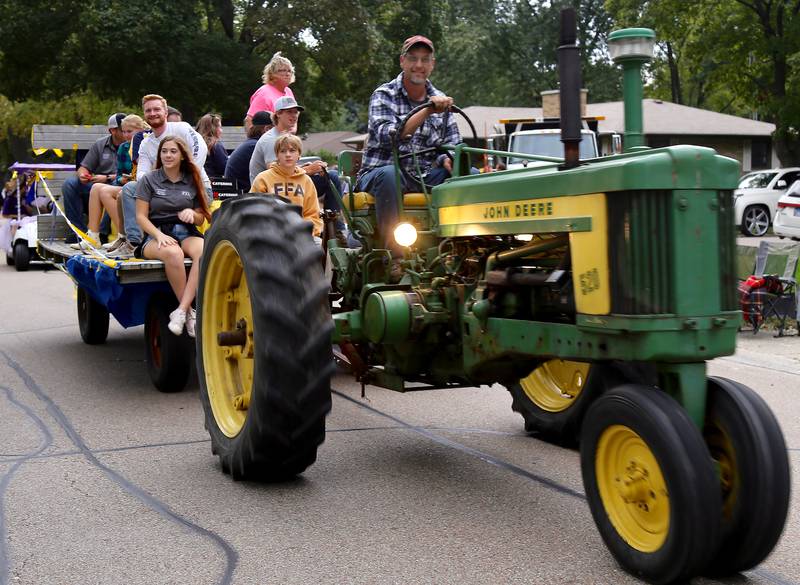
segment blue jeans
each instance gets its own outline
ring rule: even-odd
[[[135,197],[136,185],[136,181],[130,181],[124,185],[121,192],[124,230],[128,242],[135,247],[142,241],[142,232],[136,220],[136,201]]]
[[[64,213],[71,223],[83,232],[87,231],[87,223],[84,218],[86,213],[88,213],[89,195],[93,183],[82,183],[76,175],[67,179],[62,185],[62,197]],[[100,232],[107,235],[110,231],[110,219],[108,215],[104,215],[100,228]]]
[[[322,174],[317,174],[310,177],[317,191],[318,197],[323,197],[323,208],[334,211],[338,213],[341,209],[337,198],[333,191],[327,178]],[[327,170],[328,176],[340,195],[342,194],[342,187],[338,172],[335,170]],[[339,217],[336,221],[336,226],[337,230],[344,230],[344,221]]]
[[[399,221],[399,211],[397,200],[394,164],[373,168],[360,176],[356,183],[356,190],[369,192],[374,197],[378,227],[387,249],[398,249],[393,239],[393,229]],[[424,179],[427,186],[439,185],[450,177],[450,173],[442,167],[435,167],[430,169]],[[401,185],[405,192],[422,191],[421,187],[416,181],[408,180],[401,174]]]

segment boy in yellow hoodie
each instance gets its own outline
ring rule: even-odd
[[[321,236],[323,225],[320,215],[319,203],[315,186],[304,170],[297,165],[302,153],[302,142],[298,136],[290,134],[284,134],[277,138],[274,148],[278,161],[272,162],[269,169],[258,174],[253,181],[250,192],[280,195],[290,200],[293,204],[302,206],[302,214],[305,219],[312,222],[314,241],[321,245]]]

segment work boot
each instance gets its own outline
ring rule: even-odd
[[[389,276],[388,280],[389,284],[395,284],[399,283],[402,279],[404,275],[404,269],[399,259],[393,259],[389,271]]]

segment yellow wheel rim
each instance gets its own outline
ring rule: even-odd
[[[228,240],[218,243],[212,251],[204,284],[202,311],[202,351],[208,397],[218,427],[227,437],[235,437],[241,430],[246,420],[253,381],[253,322],[250,296],[241,259],[235,248]],[[238,344],[220,345],[218,338],[220,332],[239,333],[244,343]]]
[[[531,401],[543,410],[551,412],[561,412],[569,408],[579,396],[584,387],[591,365],[587,363],[555,359],[545,362],[520,382],[522,389]]]
[[[638,434],[626,426],[613,425],[603,431],[597,446],[595,465],[597,484],[604,507],[610,521],[622,539],[633,548],[644,553],[652,553],[662,546],[668,536],[670,513],[669,494],[659,465],[651,450]]]
[[[740,492],[740,476],[736,461],[734,446],[728,434],[721,424],[712,420],[706,424],[704,431],[704,437],[712,457],[716,461],[723,502],[723,517],[731,519]]]

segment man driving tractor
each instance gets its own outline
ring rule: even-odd
[[[400,155],[446,144],[459,144],[461,138],[456,122],[449,110],[454,100],[434,87],[429,80],[435,64],[434,45],[427,37],[416,35],[404,40],[400,56],[401,75],[378,87],[371,95],[369,107],[368,136],[364,151],[362,166],[357,178],[356,190],[369,192],[374,196],[378,225],[387,249],[392,249],[398,257],[402,253],[392,238],[392,230],[398,221],[398,214],[395,173],[392,156],[392,135],[403,118],[414,108],[430,100],[434,107],[424,109],[412,116],[405,126],[405,135],[399,138]],[[451,175],[452,161],[448,155],[430,150],[416,157],[420,176],[428,186],[439,185]],[[401,185],[405,191],[422,190],[416,178],[417,170],[413,157],[401,158],[401,166],[413,176],[401,173]]]

